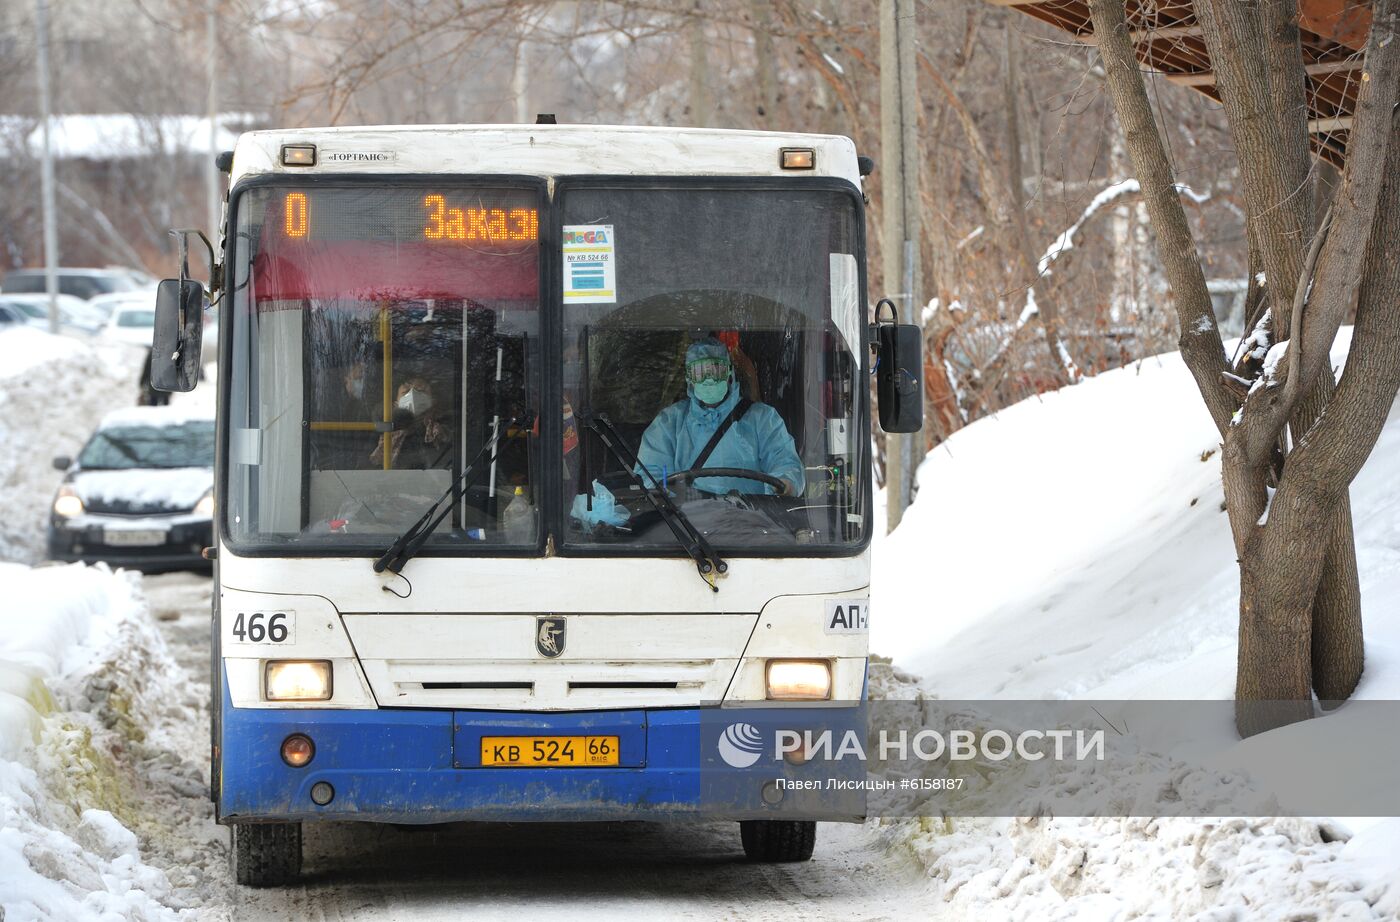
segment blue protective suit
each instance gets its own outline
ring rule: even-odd
[[[689,469],[720,424],[741,399],[738,389],[731,377],[729,391],[725,399],[715,407],[705,407],[694,395],[694,386],[688,386],[688,398],[663,409],[645,431],[638,454],[639,461],[660,481],[670,473]],[[769,405],[754,402],[743,417],[733,424],[706,461],[705,467],[730,467],[757,471],[790,481],[798,495],[805,487],[804,468],[793,439],[779,413]],[[705,477],[693,482],[698,489],[721,494],[731,492],[772,494],[778,492],[760,481],[728,477]]]

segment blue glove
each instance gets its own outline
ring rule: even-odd
[[[570,516],[581,524],[585,531],[592,532],[600,523],[617,527],[625,524],[630,519],[630,514],[626,508],[618,505],[612,493],[595,479],[592,485],[592,509],[589,508],[589,496],[584,494],[576,495],[573,501]]]

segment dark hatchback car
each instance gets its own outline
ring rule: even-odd
[[[200,552],[211,543],[213,499],[214,419],[177,407],[132,407],[107,415],[76,458],[56,457],[53,466],[67,472],[52,504],[48,542],[49,559],[63,561],[106,562],[111,565],[150,570],[209,567]]]

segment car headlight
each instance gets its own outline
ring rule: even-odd
[[[215,509],[213,491],[211,490],[201,498],[193,509],[193,513],[198,515],[212,517]]]
[[[829,697],[832,685],[830,663],[820,660],[769,660],[767,666],[767,698],[777,700],[824,700]]]
[[[330,699],[332,692],[332,670],[330,661],[267,661],[265,676],[265,701],[312,701]]]
[[[53,511],[58,517],[69,518],[82,514],[84,510],[84,504],[75,489],[71,485],[65,484],[60,486],[53,505]]]

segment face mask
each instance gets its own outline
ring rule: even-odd
[[[428,412],[432,404],[430,395],[423,391],[413,388],[400,397],[397,404],[399,408],[406,410],[416,417]]]
[[[707,380],[693,385],[695,396],[702,404],[713,406],[722,402],[726,396],[729,384],[727,379],[717,381]]]
[[[363,377],[351,379],[347,384],[347,388],[350,395],[358,399],[364,396],[365,384]]]

